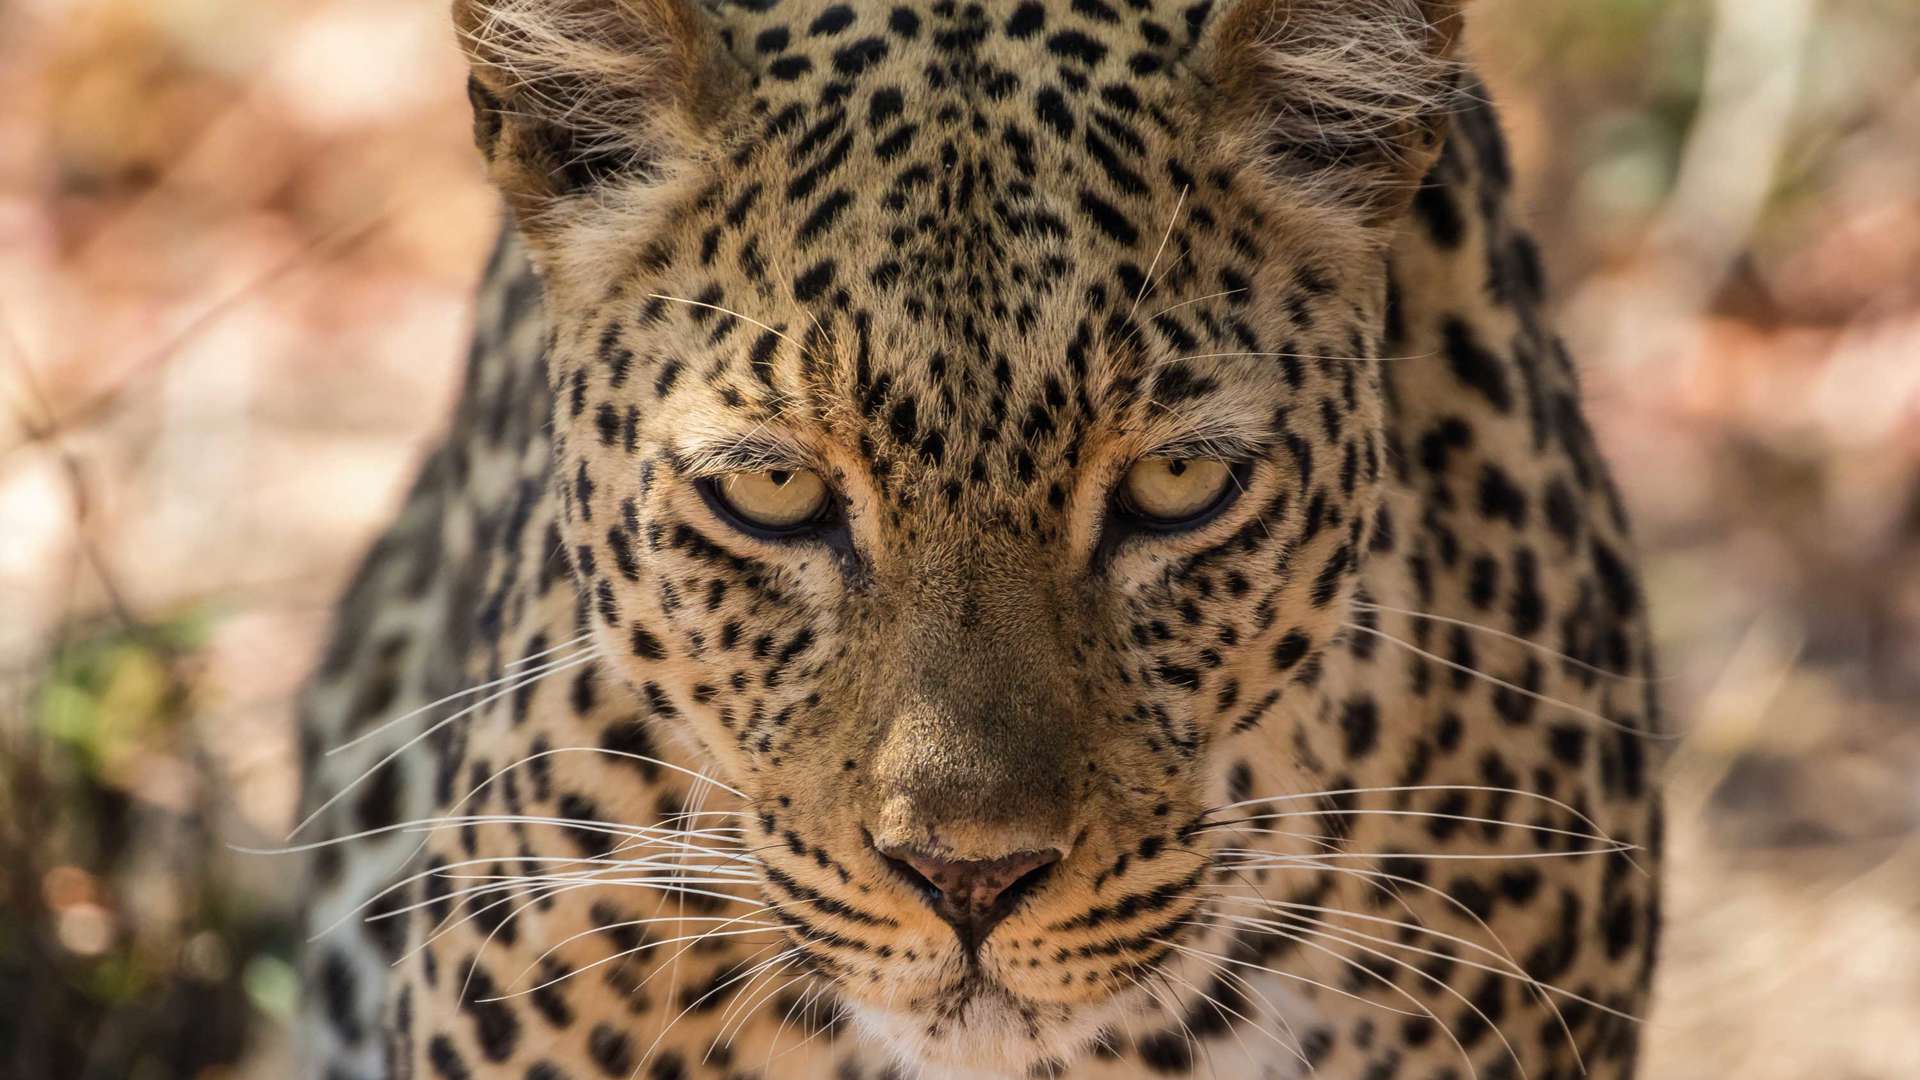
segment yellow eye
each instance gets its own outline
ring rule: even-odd
[[[714,485],[714,491],[728,510],[751,526],[778,531],[791,529],[807,524],[820,516],[828,501],[828,492],[823,480],[814,472],[802,470],[769,470],[725,474]]]
[[[1120,498],[1125,509],[1152,524],[1177,525],[1191,520],[1218,506],[1228,494],[1235,480],[1231,465],[1220,460],[1189,458],[1145,458],[1135,463],[1123,478],[1120,488]]]

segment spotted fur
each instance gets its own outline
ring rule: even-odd
[[[1581,414],[1575,370],[1544,317],[1539,253],[1514,219],[1504,145],[1483,91],[1456,57],[1456,5],[1415,0],[1066,0],[934,4],[756,0],[458,0],[479,146],[514,215],[486,276],[466,388],[450,431],[352,588],[306,702],[307,798],[314,836],[371,835],[315,849],[308,982],[313,1074],[330,1080],[899,1077],[1543,1078],[1632,1076],[1657,933],[1659,715],[1626,521]],[[964,941],[881,849],[898,842],[966,860],[1040,848],[1065,854],[1024,886],[984,940]],[[1240,491],[1214,518],[1182,533],[1127,527],[1112,491],[1129,464],[1152,453],[1230,459]],[[815,470],[832,485],[842,525],[794,540],[731,525],[701,479],[766,467]]]

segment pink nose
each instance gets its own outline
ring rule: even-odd
[[[1036,886],[1061,855],[1056,851],[1023,851],[988,860],[950,860],[908,847],[882,848],[875,849],[909,883],[917,888],[940,918],[952,925],[966,950],[973,951],[1012,910],[1020,898]]]

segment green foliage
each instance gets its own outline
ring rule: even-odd
[[[26,1075],[91,1078],[190,1077],[239,1060],[261,1017],[285,1020],[286,994],[273,989],[290,981],[293,933],[283,913],[264,910],[231,877],[229,856],[210,828],[221,793],[206,791],[193,719],[208,693],[199,656],[212,621],[204,613],[189,613],[158,624],[94,626],[70,631],[51,655],[18,716],[0,719],[0,803],[0,995],[16,1006],[0,1013],[0,1058]],[[190,782],[154,782],[167,774]]]

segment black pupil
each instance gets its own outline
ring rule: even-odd
[[[788,471],[776,470],[768,473],[770,481],[777,487],[783,487],[791,478],[792,474]]]
[[[1168,461],[1167,467],[1169,474],[1174,477],[1182,476],[1188,467],[1186,461],[1178,459]]]

